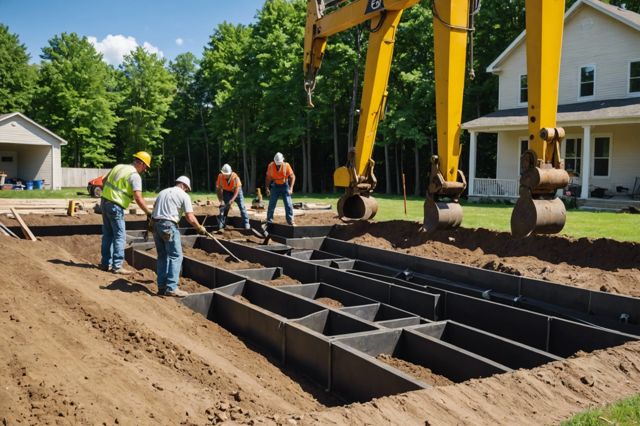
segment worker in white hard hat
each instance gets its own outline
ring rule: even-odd
[[[293,188],[295,183],[295,175],[290,165],[284,161],[284,155],[279,152],[274,156],[274,160],[268,166],[266,176],[266,193],[270,198],[267,213],[267,224],[272,224],[275,207],[279,198],[283,199],[285,210],[286,220],[289,225],[295,225],[293,214],[293,206],[291,196],[293,192]]]
[[[229,164],[224,164],[218,176],[216,183],[216,192],[220,203],[219,226],[220,230],[224,229],[226,223],[226,219],[230,208],[235,201],[240,211],[244,229],[250,229],[249,217],[244,202],[244,198],[242,188],[242,183],[238,175],[234,172]]]
[[[117,164],[103,179],[103,189],[100,206],[103,222],[102,228],[101,259],[100,269],[106,271],[110,270],[115,273],[125,275],[133,272],[123,268],[124,258],[124,248],[126,240],[124,213],[133,200],[148,216],[151,212],[142,196],[142,181],[141,176],[151,165],[151,155],[143,150],[134,154],[132,164]]]
[[[207,231],[198,221],[194,214],[191,199],[187,193],[191,190],[190,178],[181,175],[175,182],[175,186],[164,189],[158,194],[152,214],[154,240],[157,253],[157,260],[156,264],[158,295],[181,297],[188,295],[188,293],[178,288],[180,271],[183,258],[181,243],[181,235],[178,228],[178,224],[182,216],[185,215],[187,222],[193,226],[200,235],[205,235]]]

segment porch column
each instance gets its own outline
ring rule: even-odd
[[[581,186],[581,190],[580,199],[587,199],[589,196],[589,181],[591,161],[591,126],[589,125],[587,126],[583,126],[582,153],[582,168],[581,173],[582,173]]]
[[[470,131],[470,142],[469,163],[469,167],[468,186],[469,187],[468,194],[471,195],[475,195],[474,188],[474,182],[476,174],[476,164],[477,142],[477,132],[473,131]]]

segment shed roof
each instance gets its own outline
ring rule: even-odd
[[[640,97],[604,100],[558,105],[557,124],[566,126],[573,125],[604,124],[609,124],[625,122],[640,123]],[[504,129],[518,129],[527,127],[527,107],[511,109],[500,110],[476,119],[463,123],[462,127],[469,130],[486,131],[490,130],[494,131]]]
[[[24,120],[40,129],[46,133],[50,135],[60,142],[61,145],[67,145],[68,143],[67,141],[45,127],[41,125],[29,118],[25,115],[19,112],[14,112],[12,113],[0,114],[0,124],[8,120],[13,118],[18,117]]]
[[[619,7],[604,3],[598,0],[579,0],[566,11],[564,18],[565,22],[572,17],[581,6],[589,6],[625,24],[640,32],[640,14]],[[518,46],[524,42],[526,35],[526,31],[523,31],[486,69],[487,72],[497,73],[501,64]]]

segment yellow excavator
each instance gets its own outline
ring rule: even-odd
[[[308,0],[304,48],[305,87],[310,105],[329,36],[369,21],[369,37],[355,149],[348,153],[347,164],[334,171],[334,186],[345,188],[345,193],[338,201],[338,214],[342,219],[369,220],[375,216],[379,205],[372,195],[376,185],[372,155],[378,124],[384,117],[388,81],[397,29],[404,10],[417,4],[421,0]],[[557,96],[563,26],[564,0],[526,0],[527,52],[529,103],[529,150],[523,155],[520,197],[513,212],[511,223],[513,235],[522,237],[533,233],[556,233],[563,228],[566,215],[564,204],[555,196],[556,190],[567,185],[569,179],[560,156],[560,144],[565,132],[556,126]],[[438,155],[433,156],[424,209],[424,230],[456,228],[462,223],[463,211],[458,201],[466,186],[465,176],[459,168],[462,101],[464,87],[467,41],[473,18],[479,7],[479,0],[431,0],[433,18],[436,96],[436,110]]]

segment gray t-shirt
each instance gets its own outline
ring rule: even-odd
[[[159,220],[161,219],[170,220],[178,223],[181,217],[186,213],[192,213],[193,209],[190,197],[184,190],[176,186],[174,186],[163,190],[159,193],[154,204],[152,215],[153,219]]]
[[[137,172],[133,172],[130,176],[128,180],[129,182],[132,186],[132,190],[135,192],[136,191],[142,191],[142,182],[141,177]]]

